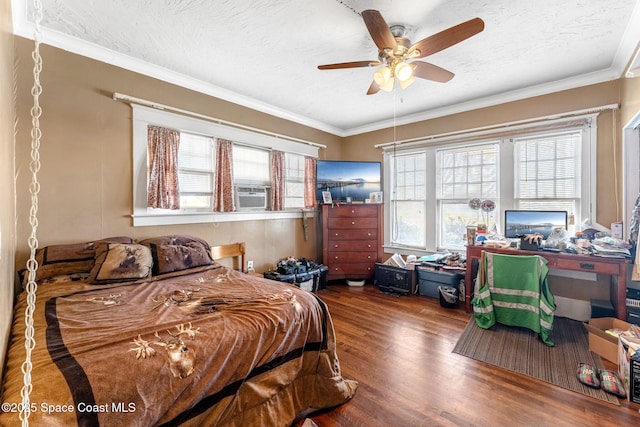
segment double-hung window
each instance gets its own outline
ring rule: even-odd
[[[253,186],[269,186],[270,174],[269,150],[251,147],[234,144],[233,149],[233,174],[235,185]]]
[[[178,152],[178,172],[180,187],[180,205],[182,209],[200,211],[211,211],[213,204],[213,192],[215,159],[214,140],[210,137],[192,134],[187,132],[180,132],[180,144]]]
[[[305,170],[305,159],[302,155],[291,153],[285,153],[285,208],[304,208],[305,206],[304,194]]]
[[[558,210],[567,211],[571,216],[580,215],[581,209],[581,160],[582,132],[578,130],[568,132],[532,137],[514,138],[515,173],[515,208],[525,210]]]
[[[469,203],[471,199],[490,200],[497,206],[499,202],[499,144],[494,141],[470,146],[437,150],[437,171],[436,182],[437,194],[438,230],[439,234],[438,247],[447,248],[455,248],[461,246],[467,225],[472,224],[491,222],[489,217],[494,215],[494,211],[483,210],[481,206],[476,209],[470,209]]]
[[[426,243],[426,227],[425,218],[427,206],[426,193],[426,158],[425,153],[410,153],[396,156],[391,165],[391,169],[394,181],[394,186],[391,192],[391,208],[393,220],[393,226],[390,232],[390,238],[392,243],[399,246],[416,247],[424,247]]]
[[[404,147],[400,144],[389,145],[384,151],[385,193],[390,196],[386,207],[385,246],[388,251],[403,250],[427,253],[444,250],[464,251],[466,226],[482,224],[504,236],[503,216],[506,209],[531,210],[561,210],[569,213],[569,232],[573,231],[572,217],[576,223],[585,219],[595,220],[595,182],[596,114],[567,119],[559,119],[537,124],[515,126],[509,129],[499,128],[494,132],[486,131],[471,132],[455,137],[448,136],[421,141],[412,141]]]
[[[182,114],[176,114],[132,103],[133,113],[133,183],[134,204],[133,215],[134,225],[157,225],[282,218],[295,218],[302,215],[300,210],[305,207],[305,171],[305,161],[318,157],[318,145],[237,126],[227,125]],[[149,130],[158,128],[179,133],[177,155],[162,154],[173,172],[177,169],[177,177],[171,176],[170,186],[164,187],[162,182],[157,185],[157,176],[170,176],[159,168],[150,173],[150,165],[163,165],[157,161],[150,162],[149,141]],[[272,209],[270,195],[274,188],[278,189],[278,196],[285,194],[285,206]],[[166,204],[159,208],[154,202],[169,193],[173,201],[176,187],[179,194],[179,203]],[[278,162],[273,167],[272,160],[276,152],[284,154],[284,165]],[[272,181],[274,171],[277,176],[285,176],[284,182],[278,179],[277,188]],[[225,206],[221,208],[216,204],[223,200]],[[153,208],[149,201],[149,193],[154,204]],[[154,145],[156,132],[152,132]],[[149,191],[149,182],[154,192]]]

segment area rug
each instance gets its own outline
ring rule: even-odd
[[[453,352],[480,361],[529,376],[586,395],[618,405],[618,399],[600,389],[595,389],[585,386],[576,379],[576,367],[579,362],[589,363],[600,369],[605,368],[600,357],[589,350],[587,330],[581,322],[561,317],[555,317],[552,337],[555,347],[549,347],[542,343],[536,334],[527,329],[496,324],[487,330],[478,327],[472,318],[454,347]]]

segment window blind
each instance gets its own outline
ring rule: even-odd
[[[582,136],[580,130],[531,138],[518,138],[514,140],[514,156],[516,160],[515,179],[515,196],[516,204],[519,209],[566,210],[572,213],[577,211],[581,194],[581,146]]]

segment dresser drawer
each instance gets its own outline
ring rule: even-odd
[[[328,237],[328,242],[333,243],[337,241],[350,240],[366,240],[377,241],[378,233],[377,229],[333,229],[327,231]]]
[[[559,258],[553,267],[556,267],[560,269],[564,269],[597,273],[617,275],[619,271],[618,264],[603,262],[599,262],[598,260],[580,259],[581,260],[563,259]]]
[[[329,266],[328,275],[328,280],[343,279],[373,278],[375,267],[375,263],[353,263],[341,264],[339,263]]]
[[[376,229],[378,222],[377,218],[368,218],[355,217],[351,218],[328,218],[328,229],[356,229],[371,228]]]
[[[351,251],[339,252],[328,250],[326,262],[330,266],[336,263],[343,262],[377,262],[377,252],[375,249],[369,252],[359,251]]]
[[[382,254],[382,204],[359,204],[335,206],[322,205],[323,213],[322,223],[323,229],[323,262],[328,268],[327,280],[356,279],[373,279],[375,268],[375,263],[380,261]]]
[[[377,218],[378,213],[378,209],[376,205],[359,205],[357,206],[342,206],[338,208],[334,208],[329,212],[329,216],[334,218],[341,217],[356,217],[360,218],[367,217]]]
[[[358,240],[333,240],[329,239],[327,250],[330,252],[351,251],[363,252],[372,251],[376,251],[377,240],[366,239]]]

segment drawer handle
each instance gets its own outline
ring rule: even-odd
[[[338,258],[338,256],[335,256],[334,259],[337,260]]]
[[[371,256],[370,255],[366,258],[371,259]]]
[[[352,225],[355,225],[355,221],[352,221]]]
[[[369,238],[372,234],[370,233],[368,233]]]
[[[352,209],[351,213],[354,214],[355,214],[355,210]]]
[[[373,247],[369,244],[366,246],[369,248]]]
[[[339,236],[339,233],[336,232],[335,235],[336,237]]]
[[[593,270],[595,269],[595,265],[591,263],[580,263],[580,268],[588,270]]]
[[[336,243],[334,247],[337,248],[340,246],[337,244]]]

